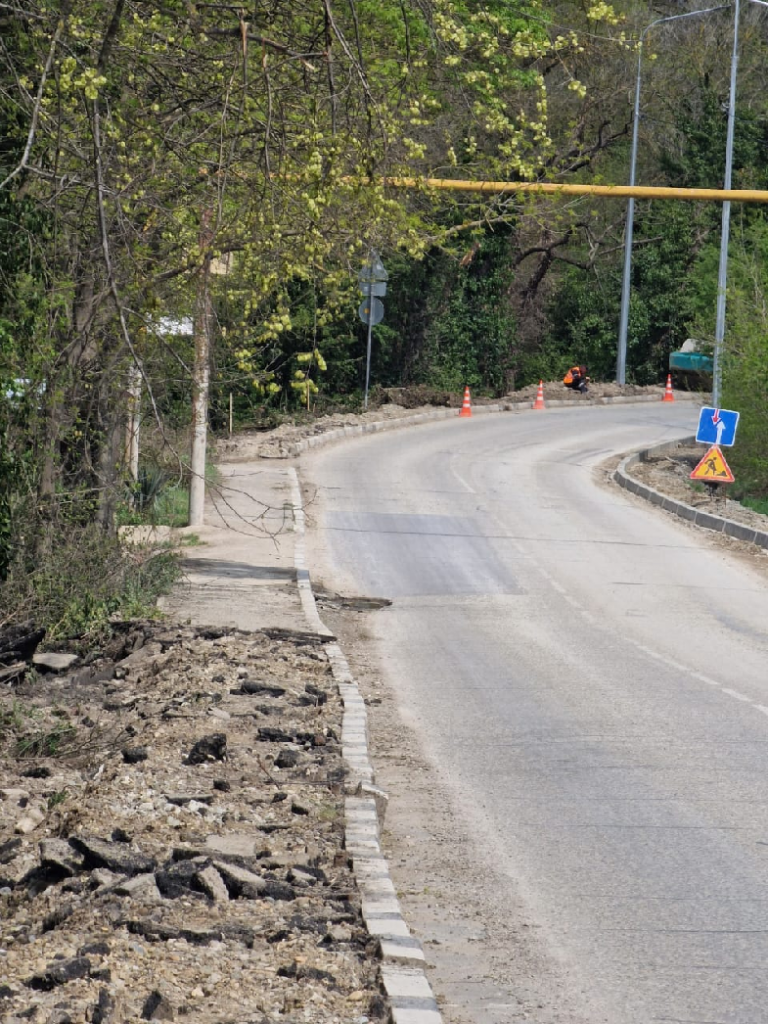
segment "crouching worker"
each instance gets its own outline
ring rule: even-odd
[[[590,379],[587,375],[587,367],[583,365],[571,367],[563,378],[564,385],[569,388],[578,391],[582,394],[588,393],[588,384]]]

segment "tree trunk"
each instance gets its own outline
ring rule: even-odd
[[[202,526],[204,521],[205,479],[207,439],[207,425],[210,379],[210,335],[211,313],[210,278],[210,259],[206,256],[199,274],[193,330],[195,346],[195,359],[193,375],[192,414],[192,424],[193,430],[190,467],[189,526]]]

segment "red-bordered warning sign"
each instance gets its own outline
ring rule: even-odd
[[[712,445],[691,473],[690,479],[718,483],[732,483],[735,479],[718,445]]]

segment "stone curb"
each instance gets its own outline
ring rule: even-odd
[[[383,823],[388,794],[375,786],[375,776],[368,754],[367,709],[340,646],[332,641],[324,646],[344,707],[342,723],[342,751],[348,770],[345,804],[345,846],[353,861],[353,870],[362,901],[362,911],[368,933],[377,940],[382,961],[381,975],[390,1010],[392,1024],[442,1024],[442,1016],[422,967],[426,959],[420,942],[412,936],[404,919],[379,841],[379,828]],[[300,598],[308,626],[323,636],[333,636],[319,616],[305,559],[305,520],[297,472],[292,466],[288,471],[295,528],[294,558]],[[345,431],[330,432],[338,436],[352,436]],[[419,423],[424,417],[411,418]]]
[[[320,433],[293,443],[290,447],[292,456],[296,456],[311,449],[346,438],[395,429],[440,419],[459,418],[459,409],[436,409],[431,411],[389,420],[384,420],[361,424],[349,425]],[[632,404],[654,402],[661,402],[661,398],[655,395],[637,395],[568,400],[549,400],[545,403],[547,408],[582,406],[591,407],[616,404]],[[494,413],[531,411],[533,402],[501,402],[496,404],[476,406],[472,407],[472,416]],[[700,396],[692,393],[682,392],[676,394],[676,400],[687,401],[700,400]]]
[[[665,451],[674,451],[681,445],[695,442],[694,436],[671,442],[665,442],[626,456],[614,472],[614,479],[621,487],[699,527],[721,533],[736,539],[768,549],[768,532],[760,531],[720,516],[700,510],[671,498],[642,483],[631,476],[628,471],[631,466],[647,459],[650,455]]]

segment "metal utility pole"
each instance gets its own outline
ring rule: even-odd
[[[722,209],[721,243],[718,276],[715,339],[713,365],[713,406],[719,409],[722,372],[722,353],[725,329],[726,290],[730,224],[730,201],[724,201]],[[731,189],[736,96],[740,2],[735,0],[734,5],[734,23],[729,102],[726,145],[726,159],[724,185],[725,189]]]

